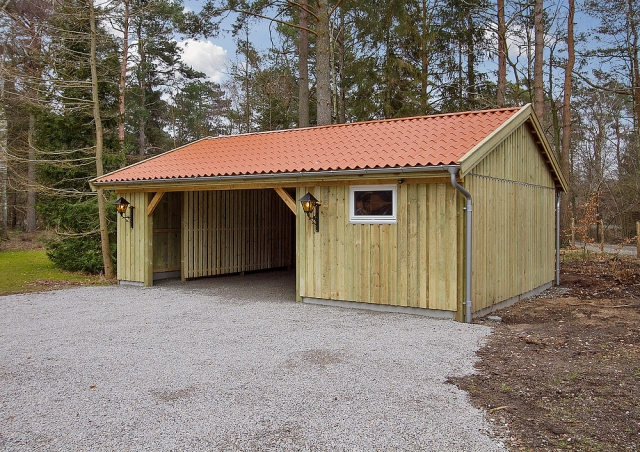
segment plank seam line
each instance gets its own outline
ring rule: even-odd
[[[536,188],[540,188],[554,191],[557,190],[553,187],[548,187],[535,184],[532,184],[519,181],[510,180],[489,176],[473,173],[469,173],[468,176],[470,176],[482,178],[497,181],[509,183],[519,185]]]

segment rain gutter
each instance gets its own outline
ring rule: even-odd
[[[90,181],[91,186],[99,186],[106,185],[111,186],[137,184],[142,185],[162,183],[173,183],[226,182],[289,178],[306,177],[345,176],[376,175],[403,174],[425,172],[439,172],[448,171],[452,168],[456,170],[459,169],[459,165],[432,165],[428,166],[397,167],[391,168],[379,168],[344,170],[308,171],[277,173],[213,176],[191,177],[137,180],[98,182],[94,180]]]
[[[465,305],[465,322],[470,323],[472,319],[472,301],[471,297],[472,289],[472,210],[473,212],[471,194],[457,182],[457,176],[460,166],[449,166],[448,168],[451,178],[451,183],[466,199],[466,209],[465,261],[465,302],[462,303]]]

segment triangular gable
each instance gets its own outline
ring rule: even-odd
[[[528,122],[532,132],[536,136],[539,149],[556,183],[556,188],[566,192],[568,188],[567,182],[561,170],[560,165],[543,132],[541,125],[534,112],[531,104],[527,104],[479,143],[470,150],[459,160],[460,168],[460,176],[463,177],[471,172],[476,165],[480,162],[514,131],[522,125]]]

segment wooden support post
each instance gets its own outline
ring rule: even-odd
[[[603,224],[603,220],[599,220],[600,232],[600,241],[601,241],[600,245],[601,253],[604,253],[605,236]]]
[[[571,220],[571,247],[574,248],[575,246],[575,218],[572,217]]]

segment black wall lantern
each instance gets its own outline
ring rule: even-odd
[[[129,221],[132,229],[134,227],[133,220],[134,220],[133,215],[134,207],[129,205],[131,204],[121,196],[114,204],[115,204],[117,211],[120,215],[125,221]],[[131,211],[130,216],[125,216],[128,207]]]
[[[299,199],[303,209],[307,216],[315,227],[315,231],[319,233],[319,210],[320,204],[314,196],[307,192],[303,197]]]

